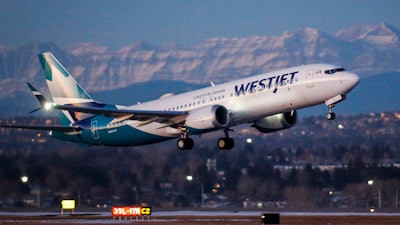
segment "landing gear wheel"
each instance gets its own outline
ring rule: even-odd
[[[328,112],[326,116],[327,119],[330,120],[334,120],[336,116],[335,113],[331,112]]]
[[[220,138],[218,141],[218,147],[222,150],[231,150],[234,146],[234,140],[231,138]]]
[[[329,120],[334,120],[336,117],[335,113],[332,111],[332,108],[336,106],[333,104],[329,104],[329,105],[327,104],[328,111],[326,115],[326,118]]]
[[[180,138],[177,143],[177,147],[181,150],[189,150],[193,149],[194,145],[194,143],[193,139],[189,138]]]

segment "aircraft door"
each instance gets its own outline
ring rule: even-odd
[[[310,88],[314,86],[314,73],[315,73],[314,69],[311,69],[307,71],[306,78],[306,85],[309,89]]]
[[[97,125],[97,120],[95,120],[91,122],[91,133],[94,140],[95,140],[99,139],[99,135],[97,129],[98,123]]]

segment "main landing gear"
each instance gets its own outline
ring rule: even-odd
[[[181,150],[191,150],[194,146],[194,142],[192,138],[179,138],[177,144],[178,148]]]
[[[189,138],[189,132],[186,127],[182,127],[184,128],[181,128],[181,138],[178,139],[177,146],[180,150],[191,150],[194,146],[194,142],[192,138]]]
[[[231,150],[234,146],[234,141],[233,139],[229,137],[229,131],[231,131],[231,130],[227,128],[228,129],[224,129],[225,137],[226,138],[221,138],[219,139],[217,144],[219,149],[224,150]]]
[[[189,137],[189,132],[186,127],[182,127],[184,128],[181,128],[181,136],[178,140],[177,143],[177,147],[181,150],[189,150],[193,149],[194,145],[194,143],[193,139]],[[232,131],[229,129],[224,129],[225,137],[219,139],[217,144],[219,149],[224,150],[231,150],[234,146],[234,141],[233,139],[229,137],[229,131]]]

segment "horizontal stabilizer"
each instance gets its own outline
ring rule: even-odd
[[[49,103],[49,101],[35,88],[29,83],[27,83],[28,86],[33,94],[37,99],[41,105],[42,106],[36,109],[31,111],[30,113],[32,113],[44,108],[46,108],[46,107]]]
[[[69,132],[73,132],[80,131],[81,129],[80,127],[70,126],[54,126],[36,125],[38,126],[32,125],[1,125],[0,127],[9,128],[19,128],[24,129],[41,130],[50,131]]]

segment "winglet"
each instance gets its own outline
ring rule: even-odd
[[[37,99],[41,105],[42,106],[36,109],[31,111],[30,113],[36,112],[37,111],[43,108],[47,108],[47,104],[48,106],[50,102],[35,88],[29,83],[27,83],[28,86],[33,94]]]

